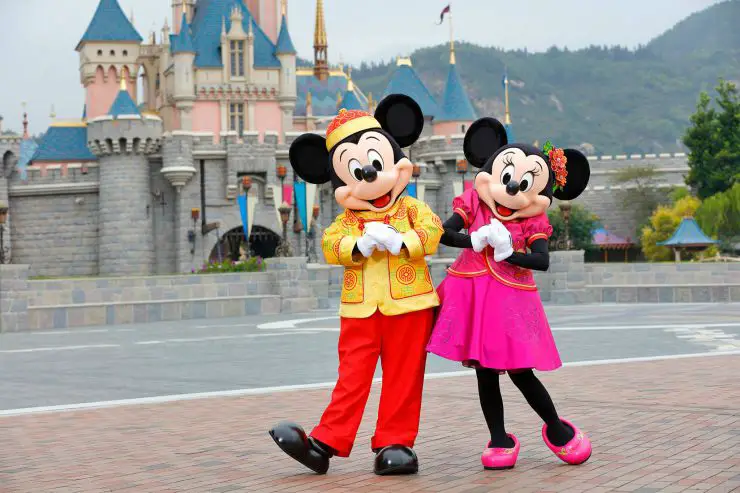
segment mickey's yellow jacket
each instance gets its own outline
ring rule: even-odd
[[[387,212],[359,211],[344,210],[323,233],[322,247],[327,263],[345,266],[339,316],[349,318],[367,318],[377,310],[386,315],[393,316],[439,306],[439,300],[424,256],[435,254],[443,232],[442,222],[425,203],[411,197],[401,197]],[[403,235],[403,246],[399,255],[393,255],[389,252],[375,250],[370,258],[366,258],[359,253],[353,254],[357,241],[362,236],[365,223],[374,221],[385,222]]]

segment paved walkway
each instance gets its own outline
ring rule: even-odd
[[[485,427],[478,405],[473,375],[427,381],[421,429],[417,449],[422,467],[418,476],[382,478],[373,475],[369,444],[379,388],[374,389],[353,455],[348,459],[335,459],[327,476],[313,476],[278,450],[266,432],[270,425],[287,417],[311,427],[327,402],[330,390],[305,390],[264,395],[185,401],[162,404],[0,418],[0,492],[68,491],[195,492],[328,492],[433,491],[479,493],[491,491],[520,492],[538,491],[571,492],[631,491],[644,492],[712,491],[721,492],[740,491],[740,385],[740,356],[707,357],[565,368],[542,377],[563,415],[578,423],[593,439],[594,453],[590,461],[579,467],[563,465],[546,449],[540,438],[540,423],[508,380],[503,386],[509,431],[517,433],[523,446],[516,469],[499,472],[483,471],[478,458],[486,438]]]

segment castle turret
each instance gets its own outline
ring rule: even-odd
[[[120,81],[124,77],[131,96],[136,101],[136,77],[139,67],[137,63],[143,39],[136,30],[121,8],[117,0],[100,0],[98,7],[87,29],[76,48],[79,53],[81,82],[86,89],[87,118],[94,118],[105,114],[115,98]]]
[[[194,62],[196,54],[191,30],[187,20],[187,14],[183,12],[179,33],[171,36],[171,50],[174,61],[174,99],[176,107],[180,115],[180,125],[183,130],[192,130],[192,112],[195,100]]]
[[[281,127],[282,132],[292,131],[293,115],[296,104],[297,97],[296,86],[296,57],[297,53],[289,33],[287,22],[287,8],[285,0],[282,0],[281,4],[282,8],[282,17],[279,34],[276,46],[276,55],[281,64],[279,91],[279,98],[282,124]]]
[[[121,82],[120,90],[107,114],[90,120],[88,124],[88,145],[99,161],[99,276],[148,275],[153,274],[154,262],[153,217],[151,201],[149,156],[159,150],[162,134],[162,122],[160,118],[148,115],[142,116],[127,89],[125,81]]]
[[[341,100],[338,105],[337,112],[341,109],[368,111],[368,107],[360,101],[355,92],[354,84],[351,78],[351,67],[348,68],[347,87],[345,92],[343,95]]]
[[[384,98],[390,94],[404,94],[414,99],[419,105],[422,111],[424,118],[424,125],[423,134],[426,135],[432,132],[432,122],[439,114],[439,109],[438,104],[413,67],[411,57],[399,57],[396,62],[397,67],[392,76],[381,98]]]

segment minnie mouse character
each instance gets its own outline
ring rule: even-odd
[[[506,372],[534,410],[543,420],[542,437],[548,447],[563,461],[570,464],[581,464],[590,457],[592,448],[588,437],[569,421],[559,417],[549,394],[533,372],[556,370],[562,364],[530,269],[545,271],[549,268],[548,239],[553,231],[545,213],[554,198],[571,201],[585,191],[590,175],[589,164],[585,156],[576,150],[555,148],[548,142],[543,150],[524,144],[508,144],[504,126],[494,118],[482,118],[473,123],[465,135],[464,150],[467,161],[481,170],[475,177],[474,186],[453,200],[453,214],[444,224],[443,244],[465,249],[448,270],[448,275],[438,288],[441,304],[428,348],[430,352],[476,369],[480,404],[491,435],[481,458],[485,469],[507,469],[515,466],[520,447],[517,437],[505,431],[503,402],[499,386],[499,375]],[[469,234],[460,233],[465,228]]]
[[[423,126],[421,108],[410,98],[402,95],[390,95],[380,102],[374,115],[360,111],[341,110],[328,127],[326,139],[314,134],[303,134],[290,146],[289,157],[294,171],[307,182],[321,184],[331,181],[337,203],[346,208],[323,233],[322,247],[327,263],[345,266],[340,308],[339,377],[330,402],[318,425],[308,437],[299,425],[283,421],[269,432],[282,451],[321,475],[328,470],[330,456],[346,457],[350,454],[368,397],[378,358],[382,364],[382,386],[376,431],[372,439],[372,447],[376,454],[374,470],[379,475],[417,473],[419,463],[413,448],[418,431],[427,344],[439,301],[425,259],[436,251],[443,232],[442,221],[423,202],[401,195],[410,180],[413,166],[401,150],[417,141]]]

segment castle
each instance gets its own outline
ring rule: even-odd
[[[9,232],[5,238],[13,263],[31,264],[32,276],[95,276],[146,275],[191,272],[209,261],[237,257],[244,237],[237,197],[246,191],[254,207],[249,244],[253,255],[274,256],[283,228],[277,208],[284,201],[293,207],[288,237],[294,252],[322,262],[324,256],[315,254],[321,230],[339,213],[329,185],[318,188],[314,202],[300,211],[293,194],[294,177],[288,161],[289,144],[304,131],[321,132],[340,108],[374,111],[375,101],[390,93],[404,93],[418,101],[428,123],[420,141],[405,151],[420,168],[411,190],[443,217],[450,213],[452,198],[470,185],[473,173],[463,165],[462,140],[467,126],[478,117],[460,78],[452,39],[447,82],[440,101],[434,98],[416,73],[409,58],[399,58],[385,92],[377,98],[363,92],[351,79],[351,70],[328,64],[323,0],[316,1],[313,65],[300,66],[289,30],[286,0],[173,0],[173,30],[165,23],[159,37],[151,32],[146,43],[115,0],[101,0],[76,49],[85,102],[81,120],[54,121],[37,147],[29,137],[0,137],[0,202],[9,202]],[[592,183],[583,199],[595,213],[613,214],[616,208],[605,181],[614,166],[633,162],[638,156],[619,156],[615,159],[592,158]],[[686,167],[685,155],[639,156],[639,160],[657,160],[664,170],[665,186],[678,184]],[[506,107],[504,121],[511,132],[507,84],[504,80]],[[314,211],[317,217],[306,231],[297,217],[309,218]],[[137,94],[137,78],[141,78],[143,94]]]

